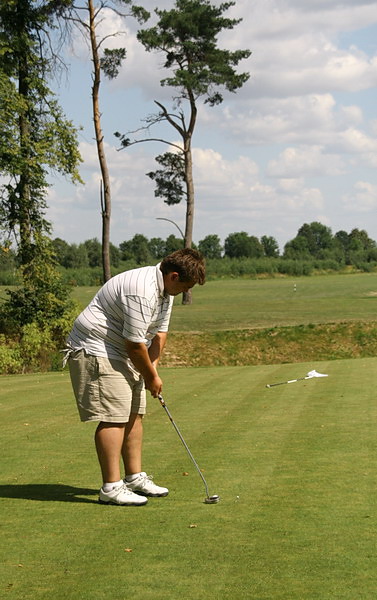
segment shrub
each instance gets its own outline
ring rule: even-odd
[[[102,285],[103,275],[102,268],[98,267],[64,268],[60,266],[59,270],[63,284],[73,287],[80,286],[98,286]]]
[[[19,347],[22,357],[24,371],[35,371],[42,370],[49,365],[51,355],[54,350],[56,350],[56,346],[51,336],[51,330],[47,328],[43,330],[34,322],[25,325],[22,329],[21,340],[20,338]]]
[[[98,267],[67,268],[59,267],[59,272],[61,276],[62,282],[65,285],[74,287],[79,286],[95,286],[100,287],[103,283],[103,273],[102,268]],[[144,265],[137,264],[135,259],[124,261],[120,261],[117,267],[111,269],[113,276],[121,272],[139,267]],[[154,259],[151,263],[156,262]],[[151,264],[149,262],[145,264]]]
[[[18,282],[17,274],[13,271],[7,270],[9,271],[0,271],[0,285],[9,286],[13,286],[17,284]]]
[[[374,272],[376,269],[377,263],[373,262],[360,262],[355,265],[358,270],[369,273]]]
[[[293,276],[298,276],[309,275],[313,272],[314,266],[313,262],[290,259],[284,259],[279,261],[278,265],[278,269],[279,273],[288,275]]]
[[[26,372],[33,372],[55,370],[60,370],[62,367],[62,355],[60,351],[63,349],[66,338],[72,326],[74,319],[79,311],[78,306],[75,305],[70,312],[65,313],[65,315],[55,320],[51,321],[50,325],[41,325],[35,322],[28,323],[23,326],[18,334],[13,333],[8,335],[0,334],[0,374],[18,374]]]
[[[17,374],[23,372],[23,363],[20,350],[16,343],[8,343],[4,334],[0,334],[0,374]]]
[[[328,271],[335,271],[335,272],[339,271],[345,267],[344,263],[340,261],[338,261],[331,259],[326,259],[322,260],[315,260],[313,264],[314,268],[319,270]]]

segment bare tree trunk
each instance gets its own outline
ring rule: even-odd
[[[101,206],[102,214],[102,255],[103,275],[104,281],[108,281],[111,277],[110,258],[110,229],[111,207],[111,200],[110,179],[104,147],[103,136],[101,125],[101,115],[99,107],[99,91],[101,80],[100,58],[99,57],[95,26],[95,12],[92,0],[88,0],[89,15],[90,37],[93,65],[93,75],[92,96],[93,116],[98,157],[102,176],[103,186],[103,205]]]
[[[191,148],[189,147],[185,152],[185,176],[187,195],[186,217],[185,230],[184,240],[184,244],[186,248],[191,248],[192,244],[193,229],[194,213],[194,203],[195,199],[194,194],[194,188],[192,168],[192,159]]]
[[[23,110],[20,115],[18,120],[19,128],[19,140],[22,158],[23,158],[22,171],[18,185],[19,219],[20,249],[21,264],[26,265],[31,260],[31,247],[32,239],[30,217],[30,177],[28,163],[28,158],[30,155],[29,141],[30,137],[30,123],[27,111]],[[19,61],[18,92],[25,99],[26,103],[29,93],[29,71],[26,57],[21,57]],[[17,202],[16,197],[11,202]],[[19,13],[23,9],[19,7]],[[22,22],[24,20],[21,14]]]
[[[185,146],[184,154],[185,164],[185,177],[187,197],[186,216],[184,242],[185,248],[191,248],[192,245],[194,214],[194,204],[195,202],[194,187],[192,165],[191,139],[187,139]],[[191,290],[183,293],[182,304],[187,305],[192,304],[192,293]]]

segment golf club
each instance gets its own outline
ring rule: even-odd
[[[269,388],[280,385],[293,383],[299,381],[314,378],[322,377],[326,377],[329,375],[319,373],[315,370],[311,370],[313,371],[308,372],[306,376],[304,377],[299,378],[282,382],[275,383],[271,384],[267,384],[266,387]]]
[[[204,501],[207,504],[214,504],[219,502],[220,498],[218,495],[209,495],[208,485],[199,467],[186,443],[178,427],[174,421],[170,412],[162,396],[163,395],[158,395],[158,398],[162,407],[163,407],[177,433],[187,452],[194,465],[200,476],[204,484],[206,493],[206,497]]]

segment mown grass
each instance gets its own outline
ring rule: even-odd
[[[208,480],[211,493],[221,494],[219,505],[204,505],[204,487],[159,403],[151,398],[145,425],[145,468],[170,489],[168,498],[151,500],[146,507],[106,507],[96,503],[99,477],[92,441],[93,426],[78,423],[67,373],[3,377],[0,400],[2,470],[0,488],[2,543],[1,596],[21,600],[37,599],[77,600],[138,597],[143,599],[228,600],[254,598],[260,600],[374,600],[376,587],[376,494],[377,406],[375,400],[375,377],[377,358],[274,366],[163,369],[165,399]],[[313,368],[329,374],[328,378],[314,379],[267,389],[266,384],[302,376]]]
[[[194,288],[194,304],[189,307],[183,306],[177,301],[172,319],[172,330],[181,331],[200,331],[258,328],[355,320],[372,320],[376,319],[377,293],[377,278],[375,274],[352,274],[348,275],[324,275],[295,279],[291,278],[246,280],[239,279],[208,282],[202,287]]]
[[[362,320],[368,321],[376,319],[377,291],[377,275],[373,273],[358,273],[356,274],[332,274],[298,278],[286,277],[267,279],[229,279],[209,281],[203,286],[196,286],[193,291],[194,300],[192,306],[181,306],[181,296],[176,298],[171,324],[171,330],[190,332],[256,328]],[[86,306],[99,288],[84,286],[72,288],[72,295],[82,308]],[[0,299],[5,293],[5,288],[0,286]]]
[[[270,279],[238,279],[209,281],[203,286],[196,286],[193,291],[193,305],[182,307],[180,295],[176,300],[171,323],[171,331],[185,332],[212,331],[296,325],[358,320],[375,320],[377,303],[377,275],[361,273],[342,275],[322,275],[298,278],[285,277]],[[86,306],[98,289],[91,287],[73,288],[73,294],[82,306]]]

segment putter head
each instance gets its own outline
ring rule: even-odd
[[[204,502],[207,504],[213,504],[218,503],[220,499],[219,495],[213,495],[205,498]]]

